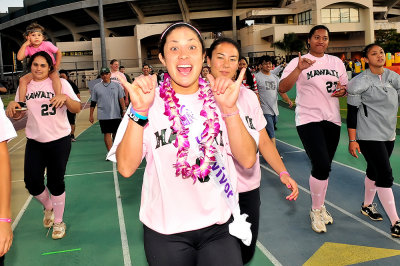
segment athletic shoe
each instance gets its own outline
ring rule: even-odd
[[[399,220],[392,226],[391,227],[391,233],[392,237],[399,238],[400,238],[400,220]]]
[[[311,222],[311,226],[314,231],[318,233],[326,232],[327,231],[326,226],[323,219],[322,212],[321,210],[317,209],[311,209],[310,214]]]
[[[362,206],[365,204],[362,204],[361,209],[362,210],[360,210],[363,215],[368,216],[371,220],[378,221],[382,221],[383,219],[382,215],[377,211],[376,206],[377,206],[376,203],[373,203],[366,207]]]
[[[54,214],[53,210],[48,210],[44,209],[44,211],[43,226],[46,228],[51,228],[53,226],[54,220]]]
[[[324,222],[326,225],[334,223],[333,222],[333,218],[331,214],[326,210],[326,206],[324,205],[321,206],[321,211]]]
[[[60,239],[64,237],[66,233],[66,224],[63,222],[59,222],[61,223],[54,223],[53,228],[52,238],[55,239]]]

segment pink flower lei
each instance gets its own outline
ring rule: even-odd
[[[164,81],[160,88],[160,97],[165,101],[165,110],[164,114],[173,122],[171,128],[176,135],[174,146],[178,148],[176,164],[175,162],[174,166],[176,169],[176,176],[182,175],[183,180],[184,179],[191,177],[195,183],[198,178],[204,180],[211,171],[210,163],[215,161],[214,153],[216,152],[216,148],[211,145],[219,132],[220,126],[214,100],[213,94],[207,82],[201,78],[199,78],[199,88],[200,86],[199,100],[203,100],[203,106],[200,115],[206,118],[206,120],[203,124],[205,127],[201,135],[201,138],[199,142],[200,148],[204,155],[200,157],[200,166],[196,164],[191,165],[187,162],[188,152],[190,145],[188,138],[189,129],[182,123],[187,119],[179,113],[179,108],[180,110],[179,99],[175,97],[175,92],[172,88],[169,75],[165,72],[164,77]]]

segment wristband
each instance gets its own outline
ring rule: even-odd
[[[239,115],[239,110],[236,110],[238,111],[229,114],[225,114],[221,112],[221,116],[224,118],[237,115],[238,113]]]
[[[129,113],[128,112],[128,117],[133,121],[139,125],[143,127],[147,125],[148,121],[147,117],[146,119],[140,119],[142,118],[138,117],[138,114],[132,113],[133,112]],[[143,117],[142,115],[141,117]]]
[[[357,142],[357,140],[353,139],[355,140],[349,140],[349,142]]]
[[[12,219],[8,218],[0,218],[0,222],[6,222],[11,223]]]
[[[285,174],[289,175],[290,177],[290,175],[287,171],[283,171],[279,173],[279,177],[282,178],[282,175]]]
[[[143,116],[137,113],[137,111],[135,111],[131,106],[130,112],[140,119],[145,120],[149,119],[148,118],[147,116]]]

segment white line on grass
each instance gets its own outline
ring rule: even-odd
[[[123,209],[121,200],[121,196],[119,186],[118,177],[116,169],[116,163],[113,162],[113,172],[115,187],[116,198],[117,204],[117,208],[119,221],[121,238],[123,255],[124,259],[124,266],[130,266],[132,265],[130,257],[129,248],[124,218]]]
[[[31,199],[32,201],[32,195],[31,196],[30,194],[28,198],[23,206],[12,224],[12,230],[14,231],[19,222],[27,208],[28,208],[28,204],[29,206]]]
[[[271,254],[265,247],[265,246],[261,245],[263,244],[257,240],[256,245],[261,251],[273,264],[273,265],[278,266],[282,266],[282,265],[276,258],[276,257]]]
[[[334,160],[332,161],[342,166],[352,169],[361,173],[364,173],[365,175],[365,171],[363,171],[354,167],[347,165],[337,161]],[[278,141],[301,151],[306,151],[303,149],[298,147],[283,141],[278,139],[275,140]],[[393,185],[398,186],[400,187],[400,184],[394,183],[393,184]]]
[[[358,222],[359,222],[368,227],[376,232],[393,241],[398,244],[400,244],[400,240],[395,238],[391,237],[391,235],[372,225],[368,223],[354,215],[348,212],[340,207],[336,205],[331,202],[325,200],[326,205],[327,204]],[[261,163],[261,167],[277,176],[279,175],[276,172],[262,164]],[[298,188],[307,193],[310,194],[309,190],[299,185],[298,184]]]

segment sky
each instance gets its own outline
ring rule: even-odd
[[[8,7],[22,7],[23,5],[23,0],[0,0],[0,13],[3,13],[8,12]]]

